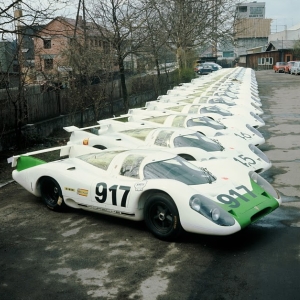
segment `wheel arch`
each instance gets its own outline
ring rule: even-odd
[[[50,179],[54,180],[60,185],[60,184],[58,183],[56,179],[55,179],[51,176],[44,175],[42,176],[37,180],[36,185],[36,190],[38,193],[40,197],[41,195],[41,185],[42,181],[46,179]],[[62,192],[62,190],[61,186],[60,186],[61,190]]]
[[[169,197],[174,201],[170,194],[169,194],[163,190],[159,189],[152,189],[145,191],[140,195],[138,203],[138,209],[143,211],[145,203],[147,199],[148,199],[150,195],[158,193],[161,193]],[[143,214],[143,218],[144,220],[144,216]]]

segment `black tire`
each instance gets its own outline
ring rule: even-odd
[[[178,210],[173,200],[167,195],[163,193],[157,193],[150,196],[146,201],[144,208],[144,216],[145,222],[148,228],[152,233],[155,236],[162,240],[169,241],[175,240],[183,231],[180,221]]]
[[[66,204],[64,202],[61,189],[57,181],[52,178],[48,177],[46,177],[42,179],[40,184],[41,188],[41,196],[43,200],[43,201],[49,209],[56,211],[62,211],[66,208]]]

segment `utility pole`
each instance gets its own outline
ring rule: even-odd
[[[22,10],[20,2],[17,2],[16,7],[16,8],[14,11],[15,26],[16,34],[17,58],[19,70],[20,80],[21,83],[23,80],[22,76],[23,68],[23,63],[22,44],[22,31],[21,26]]]
[[[21,1],[18,1],[14,9],[15,28],[16,32],[17,47],[17,51],[16,55],[18,63],[18,68],[19,68],[18,72],[19,76],[18,89],[18,94],[17,98],[14,102],[15,112],[15,124],[16,134],[17,146],[19,149],[21,138],[21,131],[23,124],[27,123],[28,117],[28,108],[24,93],[25,76],[24,76],[23,72],[25,68],[24,63],[24,56],[22,50],[22,41],[23,37],[21,24],[22,12]]]

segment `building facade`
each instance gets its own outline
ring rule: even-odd
[[[254,2],[245,3],[241,3],[237,4],[236,9],[236,14],[238,18],[265,18],[265,2],[261,2],[253,1]]]
[[[234,26],[234,34],[235,56],[238,57],[247,53],[247,49],[252,48],[258,47],[262,45],[267,45],[268,41],[268,37],[270,34],[271,27],[271,23],[272,19],[265,19],[265,2],[250,2],[248,3],[238,4],[236,8],[236,18]]]
[[[115,66],[115,58],[110,56],[112,52],[108,43],[104,41],[100,32],[96,25],[90,22],[84,22],[80,16],[77,20],[61,17],[57,17],[45,26],[34,39],[35,64],[35,68],[38,74],[38,81],[46,77],[49,79],[59,76],[64,77],[73,72],[87,73],[91,70],[95,72],[103,70],[113,70]],[[76,71],[73,66],[77,67]]]

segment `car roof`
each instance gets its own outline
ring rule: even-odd
[[[164,160],[171,159],[177,156],[177,155],[166,151],[158,150],[150,148],[152,149],[129,149],[131,150],[123,149],[107,149],[78,156],[77,158],[82,160],[104,170],[109,170],[110,166],[114,168],[115,162],[117,166],[121,160],[122,161],[129,156],[133,159],[138,159],[138,160],[142,159],[144,164]]]

